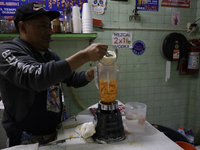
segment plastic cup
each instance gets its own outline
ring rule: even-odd
[[[80,11],[78,6],[73,6],[72,9],[72,17],[79,17],[80,19]]]
[[[85,25],[93,25],[93,23],[91,22],[86,22],[82,21],[82,24]]]
[[[93,30],[93,26],[82,26],[82,29],[85,30]]]
[[[82,26],[83,29],[89,30],[93,30],[93,26]]]
[[[82,23],[82,26],[93,26],[93,24],[91,23]]]
[[[89,3],[83,3],[82,15],[82,19],[91,19],[92,21],[92,16],[91,12],[90,5]]]
[[[83,33],[93,33],[93,31],[83,31]]]
[[[73,33],[81,33],[81,19],[78,17],[73,17]]]
[[[87,32],[92,33],[93,31],[93,29],[82,29],[83,34],[84,33]]]
[[[126,119],[125,122],[126,125],[125,128],[128,132],[133,133],[144,133],[145,124],[146,118],[147,105],[142,103],[136,102],[129,102],[125,104]]]
[[[92,24],[93,24],[92,20],[86,20],[82,19],[82,23],[85,24],[85,23]]]
[[[93,31],[93,23],[91,22],[82,22],[82,28],[85,29],[92,29]]]
[[[93,30],[84,30],[81,32],[86,33],[93,33]]]

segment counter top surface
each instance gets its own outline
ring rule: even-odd
[[[145,123],[145,127],[144,134],[133,134],[128,132],[124,132],[126,133],[126,138],[122,141],[114,142],[107,144],[99,144],[95,142],[91,143],[86,143],[86,141],[79,137],[79,135],[75,132],[75,128],[80,125],[86,122],[92,122],[94,117],[90,111],[89,108],[93,108],[98,106],[95,104],[87,109],[72,117],[63,122],[62,121],[61,127],[58,131],[57,141],[62,139],[62,143],[57,143],[53,145],[43,146],[38,147],[37,145],[27,145],[23,147],[25,147],[30,146],[29,150],[36,150],[35,146],[37,146],[39,150],[88,150],[92,149],[99,150],[132,150],[130,149],[139,150],[183,150],[183,149],[170,139],[163,133],[158,130],[151,125],[147,120]],[[125,117],[126,116],[122,116],[122,119],[124,123]],[[17,150],[17,145],[16,148],[12,147],[12,150]],[[20,145],[21,149],[24,145]]]
[[[62,123],[62,126],[58,133],[58,140],[61,139],[67,138],[65,142],[64,143],[60,143],[56,145],[47,146],[39,147],[39,150],[72,150],[70,149],[77,150],[89,149],[102,150],[106,150],[110,149],[117,150],[127,150],[131,149],[138,150],[167,150],[171,149],[176,150],[183,150],[183,149],[161,132],[159,131],[155,128],[147,121],[145,123],[145,133],[143,134],[133,134],[126,132],[126,138],[122,141],[115,142],[107,144],[99,144],[95,142],[91,143],[86,143],[83,139],[79,138],[79,136],[75,131],[76,126],[77,126],[86,122],[91,122],[94,118],[89,109],[91,107],[79,113],[78,115],[67,120]],[[122,119],[125,120],[125,118],[123,115]],[[98,106],[94,105],[90,107]]]

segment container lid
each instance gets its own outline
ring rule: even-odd
[[[13,17],[8,17],[8,21],[14,20],[13,19]]]

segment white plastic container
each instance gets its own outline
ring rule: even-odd
[[[73,33],[81,33],[81,21],[79,7],[77,6],[73,6],[72,11],[72,15],[73,29]]]
[[[184,127],[180,127],[178,130],[178,132],[185,136],[186,136],[184,131],[183,128]]]
[[[93,26],[92,15],[90,7],[90,4],[89,3],[85,3],[83,4],[82,19],[82,29],[83,33],[92,33],[93,31]]]
[[[136,102],[129,102],[125,104],[125,108],[126,116],[125,125],[126,123],[125,128],[126,130],[131,133],[143,134],[144,133],[146,117],[147,105],[142,103]]]
[[[73,33],[81,33],[81,21],[80,17],[73,17]]]

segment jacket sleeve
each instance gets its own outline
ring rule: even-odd
[[[71,86],[75,87],[76,88],[82,87],[88,84],[89,83],[85,78],[85,71],[81,71],[83,72],[73,72],[71,76],[70,76],[66,79],[64,81],[68,87]]]
[[[44,90],[52,85],[64,80],[69,77],[72,73],[70,68],[66,60],[61,59],[57,61],[53,60],[49,62],[45,63],[42,63],[37,61],[29,54],[25,51],[19,46],[15,44],[11,43],[4,43],[0,45],[0,76],[2,76],[10,82],[22,88],[38,91],[40,91]]]
[[[68,87],[72,86],[76,88],[82,87],[88,84],[89,82],[86,80],[85,75],[85,71],[77,72],[75,71],[68,76],[66,78],[63,82],[64,84],[65,82]],[[50,50],[53,54],[55,60],[60,60],[60,57],[56,54]]]

